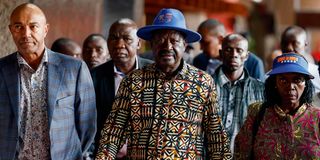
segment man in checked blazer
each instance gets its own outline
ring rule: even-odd
[[[94,89],[91,77],[88,69],[85,63],[68,56],[53,52],[45,47],[44,40],[48,31],[48,25],[44,14],[39,7],[33,4],[25,3],[14,9],[11,15],[9,28],[18,51],[12,54],[0,59],[0,159],[12,160],[17,159],[21,159],[62,160],[66,159],[70,160],[81,159],[93,140],[96,132],[96,120],[95,97]]]
[[[137,54],[138,50],[141,46],[140,41],[136,33],[138,29],[137,24],[132,20],[127,18],[123,18],[114,22],[111,26],[109,30],[109,34],[107,39],[107,43],[111,60],[91,70],[91,72],[94,84],[96,94],[97,110],[97,132],[95,140],[97,150],[100,137],[100,133],[102,129],[106,119],[110,112],[112,108],[112,104],[121,81],[124,76],[134,70],[142,67],[148,64],[153,63],[153,61],[139,57]],[[118,153],[118,158],[122,158],[126,153],[126,146]]]

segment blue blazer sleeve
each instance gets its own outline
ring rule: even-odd
[[[96,131],[96,112],[95,93],[93,84],[91,76],[88,68],[84,62],[82,62],[79,72],[77,80],[76,94],[75,101],[75,123],[78,134],[81,141],[82,149],[83,153],[85,153],[86,152],[93,141]]]

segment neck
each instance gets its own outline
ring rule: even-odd
[[[159,66],[158,66],[161,71],[164,72],[167,78],[170,79],[173,77],[175,77],[178,73],[183,67],[183,61],[181,61],[179,65],[176,67],[164,67],[166,68],[162,67],[162,68]]]
[[[135,63],[136,63],[134,58],[134,61],[129,63],[125,63],[115,64],[118,69],[123,73],[126,75],[130,72],[135,69]]]
[[[299,103],[286,103],[282,102],[279,107],[287,114],[291,114],[293,115],[297,109],[301,106]]]
[[[239,69],[235,71],[230,71],[224,68],[222,68],[224,73],[231,82],[232,80],[232,82],[237,80],[242,76],[243,72],[243,68],[241,69]]]
[[[41,62],[42,57],[43,57],[44,52],[44,48],[43,51],[38,53],[37,52],[31,53],[25,53],[19,52],[22,57],[23,57],[30,67],[34,69],[35,70],[37,69]]]

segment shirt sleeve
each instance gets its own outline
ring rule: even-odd
[[[260,110],[261,103],[259,102],[257,102],[250,105],[249,104],[248,110],[249,108],[248,115],[244,124],[241,128],[239,132],[236,137],[235,142],[235,151],[234,155],[235,159],[244,160],[245,160],[249,159],[251,155],[252,145],[252,134],[253,126],[255,119],[256,115],[257,115],[259,110]]]
[[[118,152],[123,145],[125,141],[125,131],[127,127],[130,114],[130,102],[129,98],[130,94],[130,85],[129,78],[128,77],[124,79],[121,83],[113,104],[112,110],[110,114],[105,123],[104,127],[101,132],[101,136],[100,143],[96,159],[100,160],[109,159],[115,159]]]
[[[222,124],[221,118],[218,113],[218,109],[217,96],[214,88],[214,86],[210,95],[206,111],[205,110],[204,121],[204,126],[205,134],[207,141],[208,150],[207,157],[209,157],[209,159],[222,159],[226,160],[228,159],[232,159],[232,155],[230,149],[230,141],[227,136],[227,134]]]

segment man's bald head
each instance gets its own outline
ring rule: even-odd
[[[230,34],[228,35],[223,39],[222,44],[222,48],[223,48],[229,45],[230,42],[241,42],[242,45],[244,49],[248,50],[248,43],[247,39],[242,36],[243,35],[237,34]]]
[[[132,20],[128,18],[122,18],[114,22],[111,26],[109,31],[110,31],[116,27],[122,25],[124,25],[128,27],[132,27],[133,29],[138,30],[138,27],[136,23]]]
[[[140,41],[136,33],[137,33],[138,28],[136,24],[133,20],[127,18],[123,18],[116,21],[111,25],[107,41],[109,50],[109,53],[114,63],[118,68],[123,68],[122,72],[127,73],[133,68],[138,50],[140,47]]]
[[[29,58],[31,62],[33,58],[29,57],[30,56],[37,58],[41,57],[44,52],[45,46],[44,40],[47,34],[48,30],[48,25],[46,21],[46,18],[42,10],[37,6],[33,4],[28,3],[24,3],[15,8],[12,13],[10,17],[10,23],[9,28],[11,33],[19,52],[25,58]]]
[[[220,36],[224,37],[226,35],[226,31],[224,25],[220,22],[218,20],[212,19],[208,19],[204,21],[199,25],[198,30],[198,32],[203,32],[201,31],[206,30],[216,35],[216,36]]]
[[[289,27],[285,29],[281,36],[281,49],[283,53],[295,52],[295,53],[304,55],[306,51],[307,41],[307,36],[306,32],[302,27],[296,26],[289,26]]]
[[[42,10],[37,6],[31,3],[26,3],[22,4],[16,7],[12,12],[10,18],[10,22],[11,24],[13,19],[14,21],[14,18],[18,16],[20,17],[24,15],[26,16],[32,14],[32,15],[36,15],[40,17],[40,19],[41,17],[43,21],[46,25],[46,17]]]
[[[226,33],[224,25],[218,21],[214,19],[207,19],[199,25],[198,29],[198,33],[200,33],[202,37],[201,41],[200,42],[200,46],[203,51],[203,53],[210,57],[211,58],[215,59],[219,58],[219,51],[221,48],[221,43]]]

